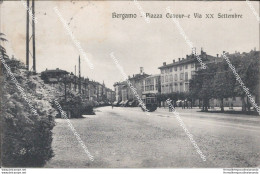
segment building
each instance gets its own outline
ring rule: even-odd
[[[141,98],[142,94],[143,86],[143,80],[150,75],[144,73],[144,68],[142,67],[140,67],[140,71],[138,74],[134,74],[131,78],[131,76],[128,76],[128,82],[126,81],[120,82],[116,82],[114,85],[115,91],[115,95],[116,101],[114,104],[118,103],[118,101],[120,105],[128,105],[128,102],[130,106],[137,105],[138,101],[137,96],[136,98],[135,93]],[[135,92],[130,87],[128,83],[129,83],[134,87],[135,91]]]
[[[97,102],[101,102],[103,104],[108,103],[108,100],[107,91],[111,92],[109,94],[110,101],[114,101],[115,92],[105,86],[104,81],[102,85],[98,82],[92,81],[87,78],[81,77],[80,78],[72,73],[67,73],[69,72],[56,68],[58,69],[52,70],[48,70],[46,69],[45,71],[41,72],[41,77],[44,81],[44,82],[49,84],[53,86],[57,86],[59,90],[68,90],[81,94],[82,98],[90,101],[94,101],[91,103],[95,103],[95,105],[100,104]]]
[[[46,69],[45,71],[41,72],[41,77],[45,84],[46,83],[51,84],[53,86],[55,86],[60,83],[63,83],[63,78],[70,73],[67,72],[67,71],[59,69],[60,68],[58,68],[54,70],[50,70]]]
[[[192,55],[186,55],[186,58],[178,58],[178,61],[173,60],[173,62],[169,64],[166,64],[166,62],[163,62],[163,66],[159,67],[159,68],[161,72],[161,93],[164,94],[175,92],[188,92],[189,90],[189,81],[198,69],[200,69],[200,64],[197,59],[195,54],[190,54]],[[215,57],[211,56],[202,50],[199,56],[202,59],[203,63],[215,62],[220,60],[219,56]]]
[[[115,94],[115,99],[114,103],[115,105],[120,103],[122,100],[122,86],[125,85],[121,82],[117,82],[112,86],[114,86]]]
[[[142,94],[152,93],[156,94],[161,93],[161,89],[160,74],[155,74],[157,75],[152,75],[147,77],[143,79]]]
[[[141,98],[143,90],[143,80],[148,77],[151,75],[149,75],[144,72],[144,68],[142,67],[140,67],[140,71],[139,73],[134,75],[131,78],[130,75],[128,79],[131,84],[135,89],[137,95]],[[132,101],[135,100],[137,101],[138,100],[135,95],[135,94],[132,89],[131,89],[128,84],[127,88],[128,86],[128,100]]]

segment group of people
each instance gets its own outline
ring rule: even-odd
[[[191,101],[183,100],[179,100],[176,102],[172,102],[172,106],[173,104],[174,108],[177,107],[181,107],[183,109],[192,109],[192,105]],[[167,106],[169,107],[169,112],[171,110],[170,107],[171,106]]]

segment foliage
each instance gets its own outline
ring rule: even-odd
[[[205,109],[203,106],[203,110],[207,110],[209,99],[213,98],[220,99],[222,103],[221,108],[223,112],[224,110],[223,103],[223,99],[236,96],[240,96],[243,99],[246,95],[245,91],[240,84],[236,79],[236,77],[226,61],[223,58],[223,61],[215,63],[211,63],[207,64],[208,68],[197,71],[195,77],[190,80],[190,93],[191,97],[195,99],[199,99],[203,100],[203,104],[205,105]],[[233,66],[234,66],[237,73],[242,80],[244,84],[249,90],[252,95],[256,96],[256,102],[259,103],[259,92],[258,94],[259,86],[259,60],[260,62],[259,52],[253,51],[248,53],[238,54],[231,54],[227,56]]]
[[[50,103],[51,99],[46,93],[45,95],[46,87],[38,76],[33,76],[27,71],[20,68],[24,66],[21,62],[5,58],[6,63],[11,69],[13,74],[26,95],[27,99],[39,115],[33,114],[28,104],[28,103],[17,88],[4,67],[5,66],[1,66],[1,71],[3,75],[1,78],[1,85],[2,89],[1,98],[1,106],[2,138],[2,165],[6,167],[41,167],[54,155],[51,147],[52,139],[52,130],[55,124],[54,120],[52,116],[56,114]],[[2,55],[5,53],[2,48]]]

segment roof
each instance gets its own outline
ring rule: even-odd
[[[68,74],[70,73],[64,70],[62,70],[58,68],[54,70],[47,70],[47,69],[41,73],[48,73],[46,74],[51,73],[61,73]]]
[[[145,73],[142,74],[137,74],[132,77],[131,77],[127,80],[138,80],[148,77],[149,76],[151,76]]]
[[[188,57],[188,54],[186,59],[183,59],[179,61],[177,61],[173,63],[164,65],[160,67],[157,68],[160,69],[164,69],[162,68],[172,67],[185,64],[189,63],[193,63],[194,62],[199,63],[195,55],[189,55]],[[214,60],[218,58],[210,55],[207,55],[206,52],[201,52],[203,53],[198,56],[203,60],[201,61],[209,62],[214,61],[216,61]]]

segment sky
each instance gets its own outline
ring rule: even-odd
[[[123,76],[111,58],[109,53],[113,52],[115,57],[123,68],[126,74],[131,76],[139,72],[140,67],[144,67],[144,72],[151,74],[160,74],[158,67],[165,62],[170,63],[191,53],[191,49],[186,42],[173,21],[170,19],[165,18],[166,11],[166,7],[170,6],[172,12],[185,14],[202,13],[203,15],[209,13],[230,13],[228,14],[238,13],[243,15],[243,19],[196,19],[192,18],[188,19],[178,19],[183,30],[198,52],[202,46],[204,51],[211,55],[221,54],[224,50],[230,53],[237,51],[242,52],[247,52],[255,48],[259,51],[259,23],[251,10],[245,2],[226,2],[194,2],[167,1],[165,2],[138,2],[145,13],[161,13],[165,17],[162,19],[150,19],[150,24],[145,21],[136,5],[133,1],[76,1],[36,1],[35,6],[37,22],[36,25],[36,63],[37,73],[47,69],[54,69],[58,68],[66,70],[70,72],[74,72],[74,66],[78,64],[78,59],[80,52],[78,48],[71,39],[59,18],[52,8],[57,7],[62,16],[69,24],[70,30],[75,38],[80,44],[95,69],[90,69],[85,59],[81,58],[81,75],[104,84],[112,89],[115,82],[123,80]],[[8,40],[5,46],[9,55],[13,55],[18,59],[25,62],[26,9],[20,1],[8,1],[1,4],[1,32],[5,33]],[[139,16],[135,19],[120,19],[112,18],[112,12],[121,13],[134,13]],[[258,2],[251,2],[258,14],[259,10]],[[30,66],[32,66],[32,60],[30,60]]]

